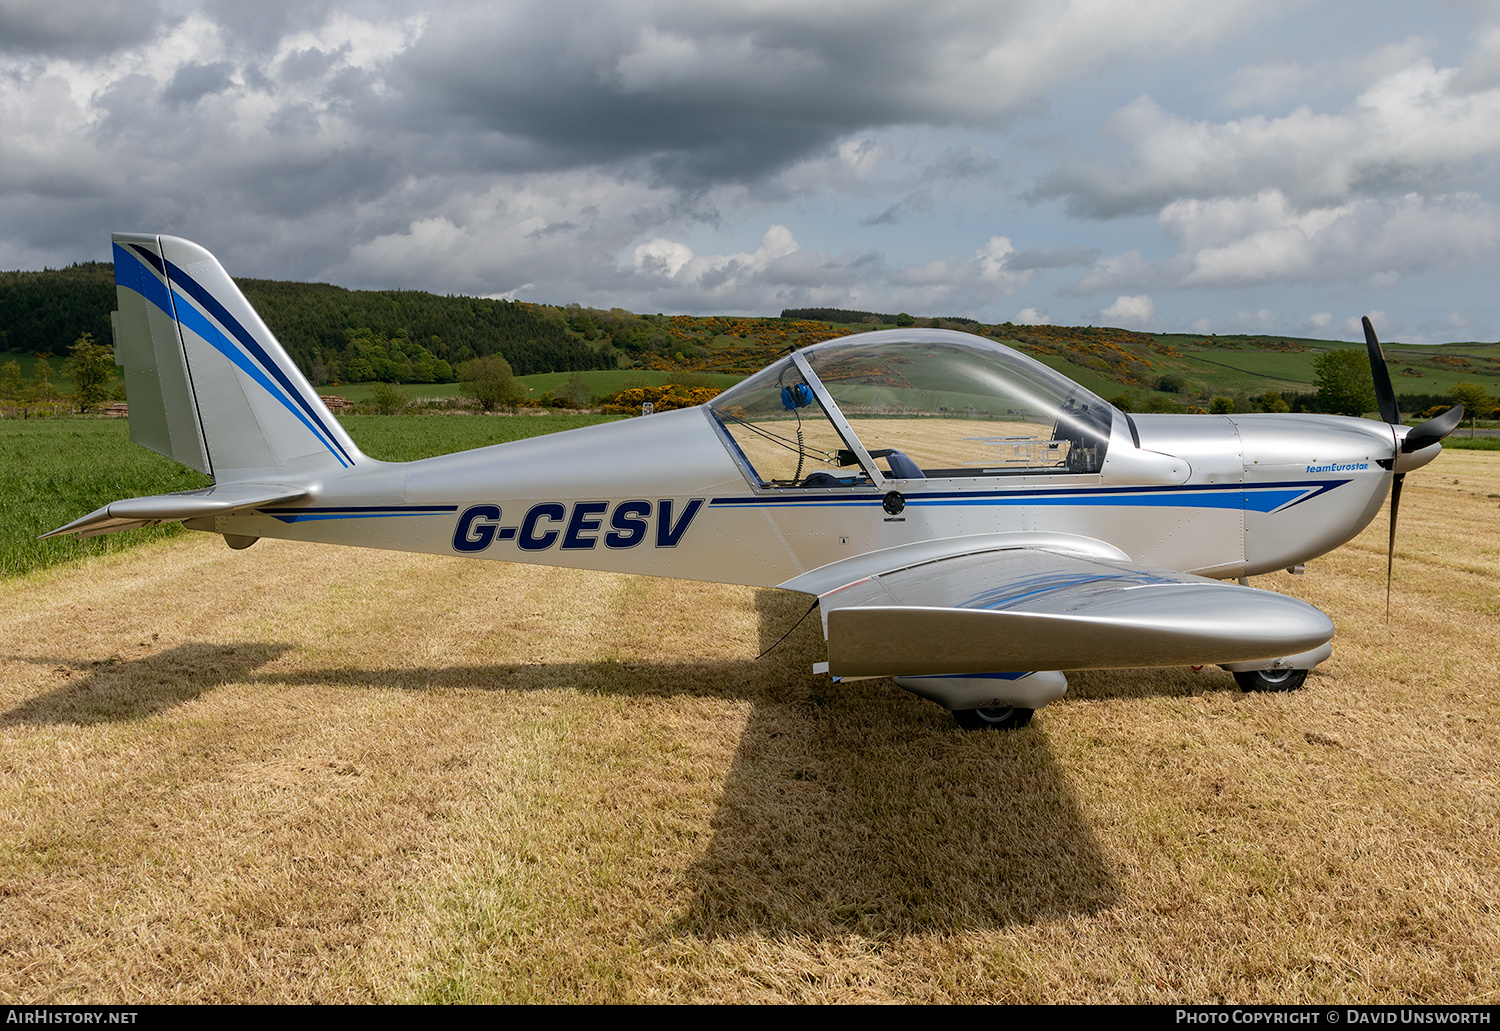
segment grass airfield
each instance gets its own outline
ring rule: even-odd
[[[882,681],[834,684],[809,672],[823,650],[814,617],[763,660],[753,660],[805,611],[800,596],[732,587],[266,542],[236,553],[209,535],[187,534],[6,580],[0,635],[0,887],[0,1001],[17,1002],[364,1001],[1497,1002],[1500,981],[1500,454],[1450,451],[1406,480],[1390,622],[1384,620],[1385,518],[1307,572],[1256,580],[1320,605],[1339,625],[1334,655],[1296,694],[1244,696],[1219,669],[1075,673],[1067,696],[1015,734],[959,732],[945,712]]]

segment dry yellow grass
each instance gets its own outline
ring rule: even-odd
[[[0,999],[6,1002],[335,1001],[1065,1001],[1497,1001],[1500,951],[1500,656],[1500,454],[1453,452],[1408,479],[1390,623],[1384,621],[1384,521],[1301,576],[1266,579],[1330,611],[1340,628],[1334,656],[1297,694],[1241,696],[1222,670],[1075,673],[1069,695],[1017,734],[961,733],[944,713],[883,681],[836,685],[808,673],[822,646],[812,619],[766,660],[750,660],[802,613],[799,597],[735,588],[263,542],[245,553],[199,535],[7,582],[0,645]]]
[[[859,437],[871,449],[897,448],[923,469],[972,469],[977,476],[985,468],[1062,466],[1066,456],[1066,445],[1052,450],[1047,447],[1053,426],[1006,420],[948,418],[875,418],[857,415],[852,417]],[[785,443],[797,441],[798,424],[786,418],[760,423],[761,434],[733,421],[727,425],[750,464],[765,480],[794,479],[798,462],[796,450]],[[815,453],[834,454],[846,446],[826,418],[811,415],[800,422],[803,446]],[[803,475],[830,468],[827,464],[810,457],[801,462]],[[768,438],[764,433],[775,434],[783,443]],[[997,443],[1004,438],[1015,438],[1015,443]]]

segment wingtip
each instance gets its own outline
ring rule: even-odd
[[[109,506],[106,505],[80,518],[38,536],[36,540],[44,540],[56,537],[73,535],[85,530],[94,524],[109,521]]]

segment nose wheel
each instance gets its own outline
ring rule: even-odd
[[[1033,709],[1013,707],[985,708],[951,710],[952,714],[959,726],[967,730],[991,729],[1002,730],[1012,730],[1021,728],[1029,724],[1034,713]]]
[[[1239,671],[1232,673],[1241,690],[1247,692],[1283,692],[1295,690],[1302,686],[1309,671],[1301,669],[1274,669],[1268,670]]]

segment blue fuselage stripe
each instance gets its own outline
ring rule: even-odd
[[[1221,486],[1158,488],[1071,488],[1026,490],[997,493],[968,494],[957,492],[905,494],[905,507],[1032,506],[1142,507],[1171,507],[1213,509],[1240,509],[1265,513],[1314,497],[1350,481],[1340,480]],[[737,497],[713,499],[712,507],[814,508],[831,507],[869,507],[882,505],[884,495],[860,494],[841,498],[827,495],[780,497]]]

